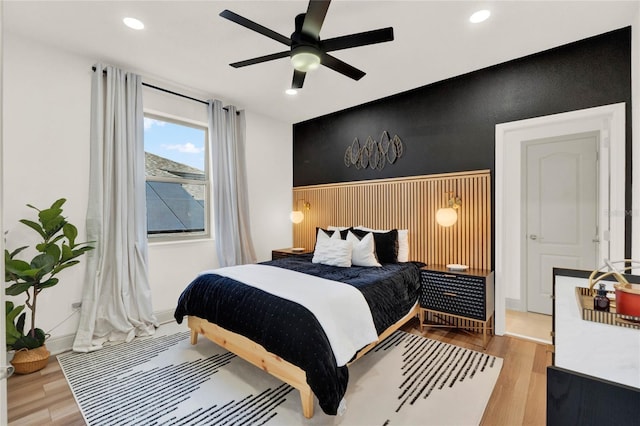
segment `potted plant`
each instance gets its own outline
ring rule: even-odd
[[[24,331],[18,331],[17,326],[15,323],[16,319],[24,309],[24,305],[14,306],[14,303],[10,301],[5,301],[6,323],[6,339],[7,363],[12,361],[15,351],[13,346],[18,339],[22,337]]]
[[[5,295],[16,296],[26,293],[25,305],[30,311],[30,328],[25,334],[24,327],[27,312],[21,312],[23,308],[7,304],[6,309],[11,307],[12,315],[11,326],[7,320],[7,331],[11,330],[13,336],[11,346],[16,352],[11,362],[17,373],[29,373],[44,368],[48,362],[49,354],[44,343],[46,336],[42,330],[36,327],[36,316],[39,296],[42,291],[58,284],[59,279],[55,276],[65,269],[79,263],[79,257],[93,248],[88,242],[79,243],[75,241],[78,233],[77,228],[64,218],[62,206],[67,200],[62,198],[54,202],[49,208],[41,210],[29,204],[26,205],[38,212],[38,222],[24,218],[20,222],[39,234],[41,241],[35,245],[36,255],[29,261],[20,260],[16,256],[30,246],[19,247],[11,252],[5,249],[5,281],[11,283],[5,290]]]

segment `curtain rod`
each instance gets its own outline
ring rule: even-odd
[[[207,105],[208,105],[208,102],[204,100],[199,99],[173,91],[163,88],[156,86],[144,82],[140,83],[144,86],[160,91],[174,95],[180,97],[201,103]],[[223,109],[227,110],[226,106]]]
[[[207,101],[199,99],[186,95],[173,91],[143,82],[141,84],[144,86],[160,91],[167,93],[197,102],[208,105]],[[92,65],[92,71],[96,72],[96,67]],[[228,111],[228,107],[223,107],[224,110]],[[240,114],[237,110],[235,114]],[[106,73],[106,70],[102,71]]]

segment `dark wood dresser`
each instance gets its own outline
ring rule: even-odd
[[[293,256],[297,256],[311,253],[314,251],[310,249],[305,249],[301,251],[297,250],[295,251],[291,248],[284,248],[282,249],[278,249],[272,250],[272,260],[275,260],[281,258]]]

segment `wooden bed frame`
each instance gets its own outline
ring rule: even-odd
[[[301,398],[303,415],[307,418],[313,417],[314,403],[314,395],[306,380],[306,373],[299,367],[266,350],[263,346],[242,335],[232,332],[201,318],[193,316],[188,316],[188,325],[191,331],[191,344],[195,345],[198,339],[198,335],[202,334],[215,343],[290,385],[298,390]],[[360,350],[349,364],[360,358],[412,318],[419,314],[419,306],[417,302],[412,309],[402,318],[383,332],[379,337],[378,341],[372,343]]]

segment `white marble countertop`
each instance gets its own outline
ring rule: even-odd
[[[582,319],[581,310],[575,291],[575,287],[588,287],[588,279],[555,274],[555,314],[554,318],[555,332],[555,365],[560,367],[618,383],[640,388],[640,330],[627,328],[587,321]],[[607,283],[607,290],[613,290],[613,283]]]

